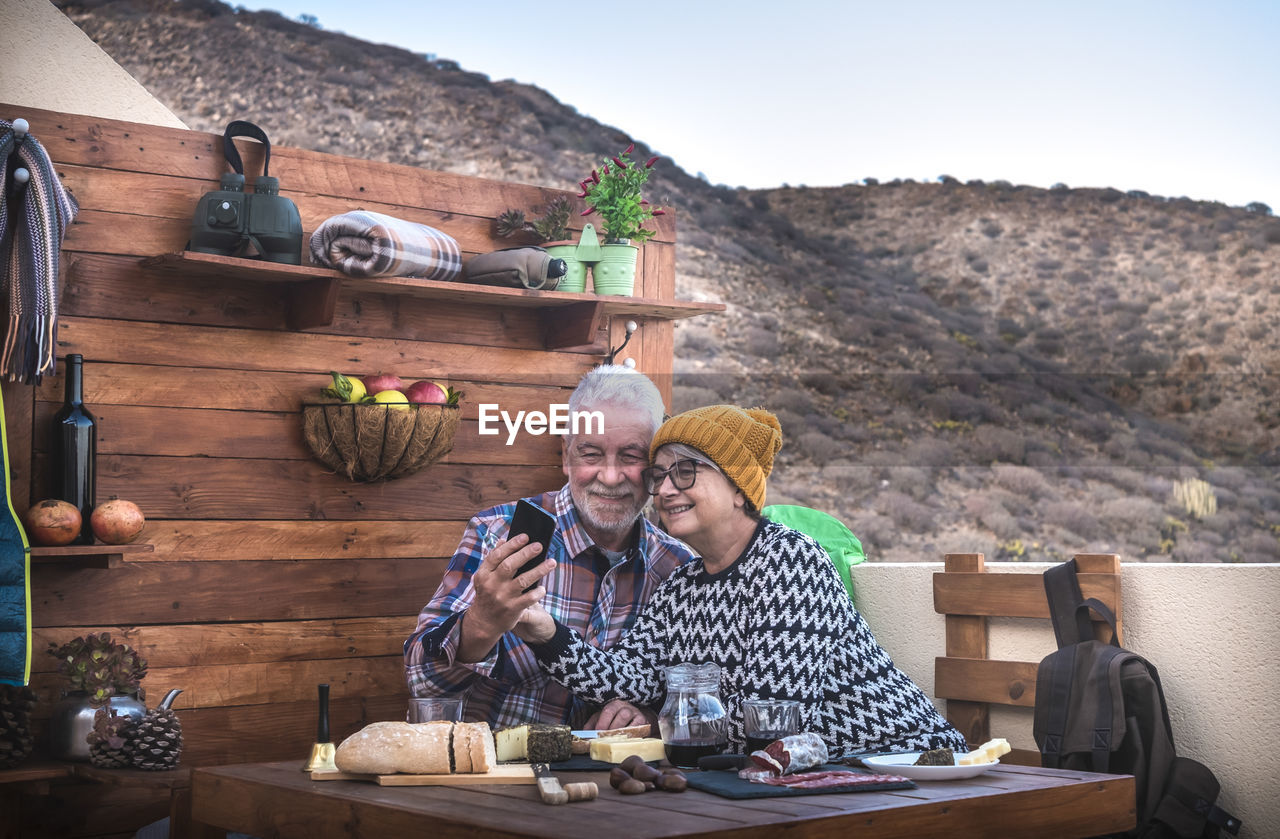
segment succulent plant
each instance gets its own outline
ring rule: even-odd
[[[523,211],[516,209],[509,209],[500,214],[495,221],[495,232],[500,238],[526,237],[539,243],[544,242],[565,240],[570,238],[568,227],[571,216],[572,207],[569,198],[560,196],[553,199],[544,206],[539,217],[532,220],[528,219]]]
[[[60,660],[59,671],[68,679],[70,691],[82,691],[88,694],[92,705],[99,706],[105,704],[111,696],[137,694],[147,671],[147,662],[129,645],[115,643],[109,633],[103,632],[79,637],[60,645],[50,642],[49,654]]]
[[[570,219],[572,207],[568,198],[562,196],[554,199],[545,206],[540,217],[532,222],[534,230],[542,241],[557,241],[569,239],[568,224]]]
[[[509,238],[518,234],[530,232],[526,217],[523,211],[516,209],[508,209],[499,215],[495,221],[495,233],[502,238]]]

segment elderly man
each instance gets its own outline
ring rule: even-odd
[[[648,446],[664,415],[660,394],[647,377],[623,366],[599,366],[584,376],[569,398],[571,416],[597,411],[604,423],[585,424],[563,440],[562,467],[568,481],[562,489],[528,499],[555,517],[556,527],[544,563],[517,577],[515,572],[539,551],[522,533],[507,541],[515,502],[486,509],[472,518],[435,594],[421,612],[416,629],[404,645],[406,677],[414,696],[464,696],[464,717],[500,726],[528,722],[568,723],[575,728],[611,728],[654,721],[652,713],[619,699],[598,708],[578,699],[543,673],[530,649],[512,631],[524,609],[536,603],[601,649],[611,647],[630,627],[657,586],[691,555],[686,546],[656,528],[640,515],[647,498],[640,474],[648,466]]]

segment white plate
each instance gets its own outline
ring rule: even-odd
[[[599,735],[599,730],[572,730],[571,735],[584,740],[597,738]]]
[[[987,771],[999,764],[999,760],[983,764],[946,766],[920,766],[914,765],[921,752],[895,754],[863,757],[861,761],[863,765],[892,774],[897,774],[915,780],[950,780],[974,777]]]

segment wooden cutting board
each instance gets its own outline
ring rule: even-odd
[[[429,775],[411,774],[391,774],[383,775],[348,773],[340,771],[314,771],[310,773],[311,779],[316,781],[339,780],[352,780],[369,781],[385,786],[457,785],[508,784],[534,784],[536,780],[531,765],[526,763],[500,765],[486,773],[440,774]]]

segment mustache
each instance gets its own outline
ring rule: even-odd
[[[613,498],[622,498],[633,497],[637,494],[638,484],[628,481],[620,487],[619,486],[607,487],[597,482],[593,482],[585,486],[584,490],[594,495]]]

